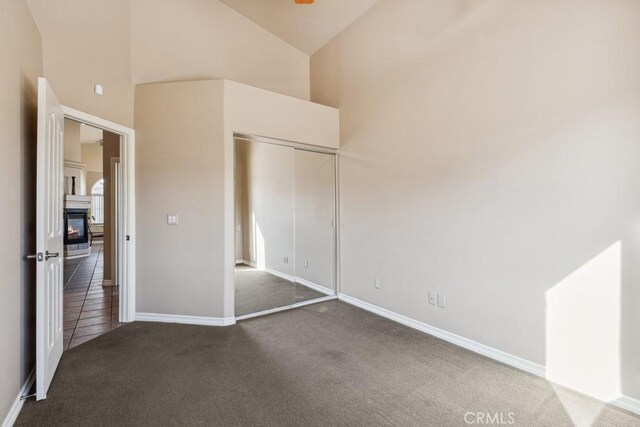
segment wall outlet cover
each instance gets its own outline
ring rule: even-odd
[[[429,304],[434,305],[438,304],[437,303],[437,294],[433,292],[429,292],[428,295],[428,300]]]

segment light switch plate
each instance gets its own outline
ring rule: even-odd
[[[441,294],[439,294],[438,297],[438,306],[442,308],[445,308],[446,306],[446,296]]]
[[[168,214],[167,217],[167,225],[178,225],[178,215],[176,214]]]

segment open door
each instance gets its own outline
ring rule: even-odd
[[[44,400],[63,352],[63,192],[64,113],[46,79],[39,78],[38,87],[37,177],[36,252],[37,289],[36,294],[36,400]]]

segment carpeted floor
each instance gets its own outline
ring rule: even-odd
[[[640,419],[626,412],[551,385],[542,379],[500,364],[445,342],[338,301],[332,301],[243,321],[230,328],[135,322],[65,352],[47,399],[41,402],[27,401],[17,421],[19,426],[325,426],[464,426],[478,413],[502,413],[505,422],[513,418],[515,426],[640,426]]]
[[[295,303],[315,299],[326,295],[299,283],[295,283],[249,266],[244,264],[238,264],[235,270],[235,315],[239,316],[291,305]]]

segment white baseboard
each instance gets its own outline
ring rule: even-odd
[[[294,281],[294,276],[289,275],[270,268],[265,267],[264,269],[260,268],[253,262],[246,260],[242,260],[241,263],[270,274],[288,281]]]
[[[338,299],[340,300],[389,319],[434,336],[446,341],[505,364],[546,379],[545,368],[544,366],[505,352],[443,330],[433,326],[410,318],[341,293],[338,293]],[[640,415],[640,400],[628,396],[622,395],[621,397],[608,403],[636,414]]]
[[[244,260],[237,260],[235,264],[244,264],[248,265],[252,267],[289,281],[293,282],[294,281],[317,291],[326,295],[333,295],[336,293],[330,289],[307,280],[274,270],[269,268],[259,269],[256,264],[250,261]]]
[[[293,282],[295,277],[269,268],[265,268],[264,271],[270,274],[288,281]]]
[[[335,293],[334,291],[321,285],[311,282],[305,279],[299,278],[301,277],[295,277],[295,282],[315,290],[321,293],[328,295],[334,295]]]
[[[18,395],[14,401],[11,407],[2,424],[2,427],[12,427],[17,419],[20,412],[24,404],[24,401],[21,397],[28,394],[32,387],[35,381],[35,367],[29,374]]]
[[[274,308],[254,313],[242,315],[235,318],[239,321],[244,320],[276,313],[293,309],[305,306],[319,303],[337,299],[337,295],[330,295],[306,301],[304,301],[281,307]]]
[[[626,410],[635,414],[640,415],[640,400],[624,395],[613,401],[609,402],[613,405]]]
[[[360,300],[341,293],[337,297],[343,301],[397,322],[439,338],[469,350],[517,368],[538,376],[545,377],[545,368],[541,365],[463,337],[443,330],[425,323],[410,318],[391,311]]]
[[[196,325],[219,326],[227,326],[235,324],[235,317],[220,318],[212,317],[181,315],[146,313],[136,313],[135,320],[139,321],[173,323]]]

